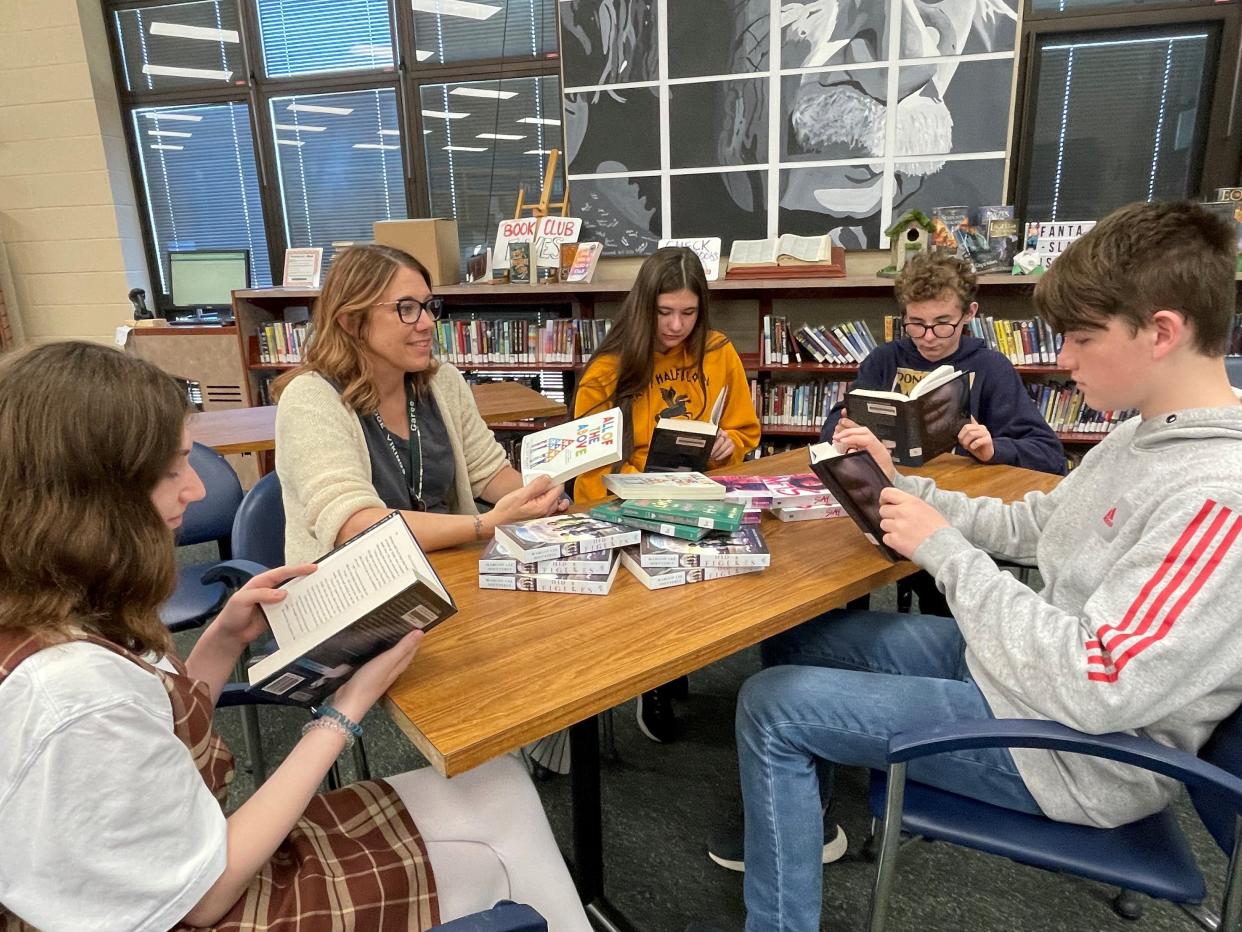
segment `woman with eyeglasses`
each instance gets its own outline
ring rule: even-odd
[[[350,247],[335,258],[312,314],[313,334],[301,365],[277,382],[276,467],[282,486],[286,523],[286,560],[294,564],[314,560],[394,509],[400,510],[424,549],[433,550],[491,537],[497,525],[554,514],[568,507],[561,490],[542,477],[526,486],[477,410],[470,388],[456,368],[433,359],[434,327],[443,310],[443,300],[432,295],[426,268],[409,254],[385,245]],[[475,499],[493,503],[492,509],[480,515]]]

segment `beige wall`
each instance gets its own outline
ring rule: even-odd
[[[6,297],[10,312],[17,311],[19,331],[31,342],[70,338],[111,341],[116,326],[132,316],[126,294],[134,286],[150,290],[138,216],[99,0],[0,0],[0,233],[11,268],[14,290]]]

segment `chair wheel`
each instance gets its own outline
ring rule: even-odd
[[[1123,889],[1114,898],[1111,905],[1114,911],[1119,917],[1131,921],[1135,921],[1142,918],[1144,911],[1143,896],[1137,892]]]

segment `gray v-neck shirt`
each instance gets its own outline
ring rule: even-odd
[[[375,416],[358,414],[370,460],[373,486],[386,507],[411,511],[414,506],[409,484],[418,489],[417,466],[413,470],[412,480],[409,445],[406,438],[381,428]],[[455,480],[454,461],[446,427],[433,398],[428,392],[414,401],[423,460],[422,498],[428,512],[449,513],[448,497]],[[408,422],[401,424],[396,426],[403,430],[408,428]],[[392,454],[395,446],[397,458]]]

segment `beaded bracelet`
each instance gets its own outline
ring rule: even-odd
[[[334,720],[355,738],[360,738],[363,733],[363,727],[357,723],[331,705],[326,704],[312,708],[311,713],[317,718],[323,718]]]
[[[345,742],[342,750],[348,750],[352,748],[356,740],[355,736],[350,732],[339,722],[331,718],[314,718],[303,726],[300,734],[305,735],[315,728],[327,728],[344,737]]]

